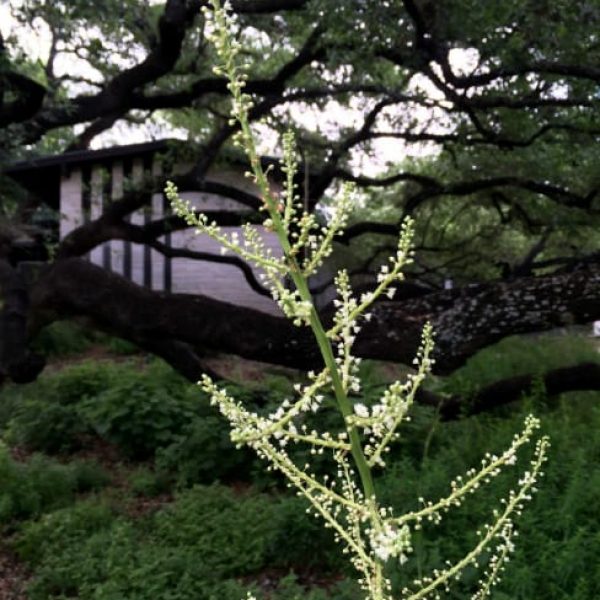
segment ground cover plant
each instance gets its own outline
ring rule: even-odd
[[[174,211],[199,233],[208,235],[221,244],[224,251],[232,252],[262,269],[262,279],[285,315],[298,327],[310,327],[325,367],[308,373],[307,383],[295,385],[296,396],[285,400],[275,411],[264,415],[249,409],[205,375],[200,384],[232,426],[231,440],[239,446],[249,446],[309,502],[311,511],[329,527],[358,574],[358,583],[369,600],[382,600],[396,596],[412,600],[439,597],[470,567],[477,567],[486,558],[486,567],[477,584],[472,599],[486,599],[500,579],[510,554],[514,551],[515,526],[513,521],[536,490],[549,443],[547,436],[538,438],[529,467],[523,470],[514,487],[504,495],[490,522],[479,528],[472,546],[464,555],[411,580],[404,577],[396,587],[390,572],[392,563],[406,564],[413,550],[413,538],[426,521],[437,525],[451,508],[460,507],[468,496],[498,475],[503,468],[516,464],[518,451],[533,440],[541,423],[529,414],[522,429],[499,455],[487,453],[479,468],[470,468],[450,482],[450,491],[435,501],[418,498],[418,506],[399,514],[378,496],[373,473],[386,466],[386,457],[393,442],[399,438],[398,427],[406,420],[417,390],[433,364],[433,332],[427,324],[414,362],[416,372],[388,386],[375,404],[369,405],[360,400],[359,360],[351,349],[363,321],[370,319],[372,306],[383,294],[392,297],[405,265],[411,262],[412,221],[404,221],[396,253],[379,270],[375,290],[354,296],[347,271],[341,270],[335,279],[337,293],[333,323],[325,325],[315,307],[307,281],[315,274],[332,251],[334,238],[344,232],[351,206],[352,186],[344,185],[327,226],[320,226],[314,214],[306,212],[296,193],[297,160],[293,134],[283,135],[283,171],[287,177],[283,193],[274,192],[262,165],[250,123],[251,99],[244,91],[247,68],[240,61],[241,46],[237,39],[237,24],[229,9],[216,0],[204,12],[210,24],[208,36],[213,43],[221,62],[213,71],[227,79],[232,98],[231,125],[238,129],[237,143],[245,152],[252,170],[248,175],[259,189],[266,217],[263,226],[277,235],[283,255],[279,258],[266,245],[257,228],[246,224],[241,241],[236,234],[228,235],[204,214],[198,214],[189,201],[181,200],[173,183],[165,189]],[[341,432],[307,428],[305,414],[318,412],[325,397],[324,391],[333,391],[343,426]],[[308,444],[312,455],[330,454],[336,463],[334,471],[320,478],[309,461],[303,465],[295,462],[285,446]]]
[[[138,482],[157,474],[156,462],[121,458],[133,482],[130,488],[115,487],[113,470],[98,476],[98,466],[89,465],[86,481],[101,481],[81,491],[73,486],[71,461],[80,461],[84,448],[53,458],[37,458],[40,468],[30,469],[31,454],[10,459],[11,469],[18,465],[20,487],[51,491],[33,511],[5,514],[1,523],[3,545],[16,552],[31,574],[28,597],[53,600],[69,595],[84,598],[184,598],[188,593],[195,597],[241,598],[248,588],[280,600],[312,598],[358,599],[361,593],[352,582],[352,573],[329,531],[304,512],[306,504],[286,491],[278,477],[268,477],[252,463],[224,478],[222,484],[192,488],[197,468],[206,484],[211,474],[201,466],[233,461],[241,454],[232,446],[207,445],[203,454],[200,444],[187,454],[186,477],[178,478],[176,461],[171,463],[167,487],[170,493],[155,501],[156,482]],[[599,594],[600,536],[598,463],[600,456],[598,393],[571,393],[551,400],[542,393],[493,413],[441,423],[429,407],[413,407],[413,418],[404,428],[402,437],[388,459],[389,468],[375,480],[384,503],[393,503],[401,510],[411,510],[414,489],[424,496],[442,494],[448,481],[480,460],[482,448],[501,449],[532,407],[542,417],[544,430],[553,439],[553,455],[562,457],[547,464],[543,491],[521,517],[520,526],[527,534],[520,538],[510,562],[510,574],[492,597],[502,600],[528,600],[539,597],[564,600],[595,600]],[[488,515],[490,499],[503,493],[513,482],[496,478],[487,492],[473,496],[461,511],[452,514],[438,526],[441,535],[415,535],[411,560],[389,574],[394,578],[409,574],[413,577],[443,565],[443,559],[465,554],[471,541],[467,534]],[[542,339],[512,339],[486,350],[445,382],[448,387],[459,386],[468,379],[474,387],[485,385],[499,364],[507,377],[517,373],[524,353],[536,351],[535,362],[543,370],[573,350],[590,359],[597,352],[586,338],[552,336]],[[27,388],[4,388],[0,394],[1,406],[15,410],[14,393],[19,390],[19,401],[36,396],[41,414],[56,400],[44,391],[59,386],[54,378],[85,379],[95,369],[101,373],[110,368],[104,360],[82,365],[65,365],[61,371],[49,373]],[[212,575],[202,571],[193,553],[211,554],[212,564],[227,563],[229,554],[220,559],[220,539],[239,539],[240,532],[257,540],[244,566],[244,548],[236,545],[236,569],[224,575],[219,566]],[[175,383],[194,397],[202,412],[216,417],[194,387],[165,366],[150,364],[150,372],[159,375],[157,384],[173,392]],[[238,516],[257,503],[264,503],[270,526],[249,531]],[[385,389],[388,371],[373,363],[362,366],[366,388]],[[261,383],[230,389],[252,402],[268,392]],[[125,377],[139,377],[139,361],[111,365]],[[129,509],[146,503],[146,493],[154,509],[150,512]],[[475,570],[465,573],[465,584],[474,583]],[[131,569],[133,583],[128,587],[124,565]],[[115,377],[105,385],[125,389]],[[3,470],[3,492],[16,489],[13,483],[7,486]],[[47,485],[35,483],[48,472]],[[223,509],[227,518],[214,518]],[[62,476],[63,484],[49,483]]]
[[[108,477],[98,466],[90,463],[74,461],[66,466],[39,454],[34,455],[24,464],[13,459],[6,445],[0,441],[0,524],[13,520],[31,518],[73,503],[77,492],[87,492],[101,488],[107,483]]]

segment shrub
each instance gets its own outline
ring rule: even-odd
[[[127,368],[107,363],[83,362],[42,378],[36,382],[22,387],[19,402],[14,402],[14,412],[9,419],[7,437],[11,443],[25,446],[29,449],[48,453],[69,452],[79,448],[82,435],[90,432],[90,428],[79,411],[79,406],[85,399],[95,396],[127,374]]]
[[[173,442],[194,415],[190,402],[183,398],[175,396],[149,376],[140,373],[114,383],[103,391],[81,403],[79,410],[85,421],[100,437],[116,444],[129,457],[139,459],[151,457],[158,448],[166,446]]]
[[[169,446],[159,449],[157,455],[157,468],[164,473],[174,476],[180,486],[187,486],[197,483],[211,483],[215,481],[234,478],[247,479],[254,458],[247,453],[237,451],[230,440],[228,426],[220,416],[213,414],[204,414],[194,416],[182,429]]]
[[[57,321],[47,326],[38,334],[33,343],[33,348],[46,356],[62,357],[79,354],[90,348],[90,347],[101,339],[101,335],[72,321]]]
[[[109,477],[99,465],[89,461],[77,461],[70,464],[61,464],[40,454],[35,454],[26,462],[17,462],[12,458],[6,445],[0,442],[0,524],[6,523],[12,520],[31,518],[70,504],[74,502],[76,493],[81,492],[97,491],[108,483]]]
[[[12,459],[7,447],[0,442],[0,525],[14,519],[28,518],[73,502],[77,481],[74,471],[67,466],[59,465],[40,455],[36,455],[27,463],[18,463]]]
[[[140,349],[133,343],[121,338],[117,337],[110,337],[106,342],[107,346],[111,353],[118,355],[122,355],[126,356],[140,353]]]
[[[87,362],[69,367],[22,388],[19,392],[11,390],[10,413],[3,417],[8,422],[7,437],[11,443],[25,446],[29,449],[48,453],[71,452],[79,448],[84,437],[92,433],[118,445],[129,457],[145,458],[153,455],[155,450],[172,442],[193,417],[197,398],[188,393],[191,385],[159,361],[155,361],[145,368],[133,363],[116,364],[107,362]]]
[[[64,508],[44,515],[38,520],[25,523],[21,526],[13,546],[19,557],[33,565],[59,560],[64,561],[64,553],[69,551],[72,547],[81,549],[77,558],[73,555],[73,569],[77,569],[86,556],[82,545],[90,536],[111,526],[116,517],[115,513],[107,504],[94,499],[90,499],[78,503],[72,507]]]
[[[218,577],[248,573],[268,564],[269,554],[277,535],[273,520],[275,512],[274,501],[265,495],[250,494],[237,498],[231,489],[220,486],[198,486],[181,494],[175,503],[156,514],[155,521],[154,537],[166,544],[194,547],[197,561],[207,566]]]
[[[136,496],[154,497],[168,490],[170,486],[170,481],[164,473],[154,471],[148,468],[141,467],[130,474],[129,479],[131,490]]]
[[[346,562],[339,547],[335,542],[331,531],[322,527],[320,523],[307,513],[308,504],[305,499],[295,496],[283,496],[278,501],[276,515],[275,536],[270,550],[271,556],[270,562],[273,566],[288,569],[315,570],[320,573],[325,572],[340,572],[346,568]]]
[[[73,471],[77,486],[77,492],[83,493],[99,491],[110,483],[111,477],[103,467],[94,461],[86,460],[76,460],[69,464],[70,467]]]

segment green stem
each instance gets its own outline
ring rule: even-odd
[[[344,387],[331,345],[316,309],[306,280],[293,254],[285,225],[278,211],[278,203],[272,194],[270,185],[262,168],[249,122],[247,110],[244,106],[241,86],[235,85],[238,75],[234,61],[231,57],[226,63],[226,72],[231,83],[233,96],[241,108],[237,117],[244,142],[243,145],[249,159],[258,186],[263,196],[263,200],[288,263],[290,274],[303,302],[309,302],[311,306],[310,317],[310,325],[331,378],[336,400],[351,442],[351,453],[358,471],[365,497],[371,508],[371,517],[374,527],[380,526],[375,500],[375,490],[371,470],[365,456],[358,430],[353,426],[348,426],[347,417],[353,416],[353,409]]]
[[[342,381],[332,348],[320,318],[314,306],[313,300],[306,281],[296,261],[290,253],[290,244],[280,219],[279,214],[273,211],[271,215],[277,234],[285,255],[289,261],[290,273],[302,300],[308,302],[312,305],[310,316],[310,325],[318,345],[322,357],[330,375],[337,403],[344,420],[345,425],[348,431],[351,444],[351,452],[360,476],[364,494],[367,500],[375,499],[375,490],[371,470],[364,454],[359,434],[356,427],[348,426],[346,419],[353,415],[352,405],[344,389]]]

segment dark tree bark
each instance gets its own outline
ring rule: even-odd
[[[43,357],[31,351],[28,347],[26,331],[29,314],[27,286],[22,274],[17,267],[11,265],[7,259],[0,256],[0,384],[6,377],[17,383],[24,383],[34,380],[44,368],[45,362]]]
[[[80,259],[66,259],[49,267],[32,289],[30,327],[31,332],[58,318],[85,317],[101,329],[113,332],[143,347],[162,342],[184,343],[202,351],[221,352],[270,363],[301,368],[312,368],[319,364],[317,350],[307,329],[294,327],[285,319],[200,296],[152,292]],[[365,324],[357,339],[355,350],[362,357],[410,363],[418,346],[423,325],[430,320],[436,332],[435,370],[439,373],[447,373],[457,368],[479,350],[511,334],[547,330],[557,326],[587,322],[600,316],[600,269],[596,267],[557,276],[521,279],[511,282],[483,284],[455,291],[434,292],[398,301],[380,301],[373,308],[371,321]],[[329,321],[330,313],[325,309],[324,319]],[[171,362],[177,367],[176,356]]]
[[[541,374],[529,374],[503,379],[486,386],[478,391],[470,398],[465,398],[458,396],[444,396],[421,389],[417,392],[417,402],[430,406],[436,409],[443,420],[452,420],[464,416],[473,415],[512,403],[531,393],[537,379],[541,382],[548,397],[554,397],[566,392],[579,391],[600,391],[600,363],[584,363],[571,366],[558,368]]]

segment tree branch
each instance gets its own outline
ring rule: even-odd
[[[541,376],[529,374],[504,379],[493,383],[481,389],[471,398],[463,398],[459,396],[445,397],[425,390],[417,392],[416,400],[421,403],[438,409],[443,420],[452,420],[464,416],[478,414],[516,401],[530,393],[537,380],[542,383],[548,397],[554,397],[564,393],[576,391],[595,391],[600,390],[600,363],[593,362],[558,368],[547,372]]]
[[[113,329],[126,339],[141,334],[148,339],[182,341],[192,346],[297,368],[314,368],[319,364],[314,345],[307,331],[293,326],[285,319],[203,297],[152,292],[80,259],[65,259],[50,266],[36,285],[32,295],[33,328],[55,318],[86,316],[102,329]],[[362,357],[410,363],[419,344],[423,325],[430,320],[436,332],[436,369],[438,373],[447,373],[457,368],[479,350],[509,335],[549,329],[567,324],[584,323],[600,318],[600,266],[591,264],[588,269],[567,274],[484,284],[459,289],[427,293],[393,302],[382,301],[373,306],[371,322],[365,324],[356,341],[355,352]],[[331,318],[330,310],[324,310],[325,321]]]

